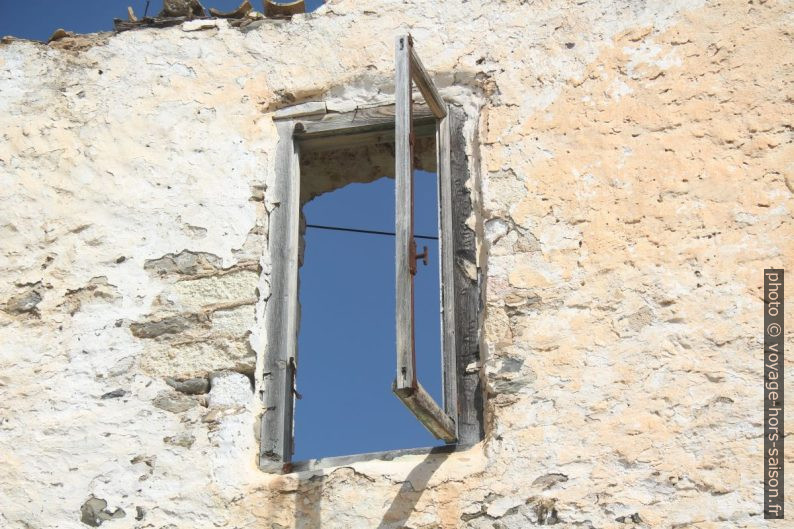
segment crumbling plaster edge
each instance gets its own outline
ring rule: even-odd
[[[185,19],[180,22],[165,26],[145,25],[139,27],[119,30],[115,29],[87,32],[87,33],[72,32],[64,28],[68,34],[52,40],[42,40],[16,36],[12,34],[0,35],[0,46],[14,44],[30,44],[36,47],[62,51],[82,52],[94,47],[107,45],[110,39],[128,32],[179,30],[183,32],[190,32],[214,30],[235,30],[241,33],[246,33],[258,29],[266,24],[277,27],[286,25],[292,22],[302,23],[333,12],[328,6],[337,0],[325,0],[318,8],[310,12],[293,14],[290,19],[278,18],[261,18],[246,26],[240,27],[234,27],[229,23],[231,19],[225,17],[209,16]],[[62,46],[57,43],[66,38],[69,46]],[[54,33],[59,30],[54,28]]]

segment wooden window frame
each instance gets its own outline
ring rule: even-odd
[[[396,335],[396,352],[397,368],[393,391],[427,429],[437,438],[449,443],[457,442],[456,412],[457,402],[457,386],[448,374],[456,374],[455,341],[454,324],[451,319],[454,314],[454,293],[450,291],[451,282],[444,279],[451,277],[452,261],[448,252],[452,241],[449,126],[447,105],[442,99],[416,53],[410,34],[396,37],[395,54],[395,178]],[[417,255],[414,234],[413,152],[414,140],[413,105],[413,87],[415,83],[436,121],[436,148],[439,189],[439,252],[441,267],[442,355],[443,403],[440,407],[419,382],[416,370],[414,324],[414,277],[417,272]]]
[[[265,311],[266,343],[262,384],[264,409],[260,427],[259,468],[272,473],[319,466],[316,461],[292,464],[295,384],[298,361],[297,340],[299,323],[298,282],[300,231],[300,153],[390,142],[395,142],[396,182],[397,377],[392,390],[433,434],[452,444],[451,449],[473,445],[483,438],[482,395],[479,371],[469,369],[479,362],[480,280],[470,272],[476,269],[476,236],[467,223],[473,208],[469,187],[470,171],[464,132],[465,116],[461,108],[443,102],[413,49],[410,35],[397,37],[395,104],[343,113],[327,112],[323,103],[309,103],[285,109],[274,114],[279,139],[276,156],[276,182],[268,191],[275,208],[269,214],[268,252],[270,256],[271,288]],[[439,247],[441,282],[443,404],[439,407],[419,385],[413,369],[412,319],[400,294],[413,279],[406,276],[413,241],[412,222],[405,213],[412,187],[412,137],[436,134],[437,170],[439,186]],[[411,78],[429,104],[412,105]],[[330,465],[337,459],[383,457],[384,452],[328,459]]]

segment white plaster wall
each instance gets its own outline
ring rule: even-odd
[[[108,527],[524,528],[543,523],[571,527],[762,527],[760,474],[761,274],[764,267],[792,267],[791,106],[785,95],[790,79],[791,14],[786,2],[599,1],[575,2],[339,1],[307,15],[241,32],[223,22],[199,32],[180,27],[65,39],[51,46],[19,41],[0,43],[0,452],[0,526],[18,528],[78,528],[88,521]],[[276,140],[271,111],[297,101],[324,100],[337,111],[390,100],[394,34],[411,31],[424,61],[448,99],[475,90],[484,102],[471,169],[481,177],[487,285],[482,369],[487,392],[487,435],[483,444],[447,457],[413,456],[303,474],[271,477],[256,470],[258,400],[256,361],[266,343],[261,321],[269,291],[266,239]],[[166,378],[197,379],[210,393],[186,394],[168,386]]]

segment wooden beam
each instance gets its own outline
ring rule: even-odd
[[[316,135],[302,136],[297,138],[300,143],[302,153],[350,148],[362,146],[389,143],[394,143],[395,137],[394,122],[392,121],[384,126],[389,128],[349,134],[343,132],[338,134],[328,135]],[[417,126],[414,119],[414,137],[429,137],[435,135],[436,131],[435,118],[432,122]]]
[[[297,336],[298,310],[297,297],[300,190],[299,155],[297,143],[292,139],[294,122],[285,121],[276,123],[279,136],[276,158],[276,179],[273,189],[268,192],[277,205],[269,216],[268,250],[271,264],[271,292],[266,305],[265,322],[268,341],[264,364],[263,395],[265,410],[261,423],[260,442],[260,467],[269,469],[276,465],[289,462],[292,456],[293,394],[294,367],[297,363]]]
[[[449,106],[450,156],[453,236],[452,251],[455,260],[453,274],[456,353],[457,362],[458,408],[456,422],[459,443],[474,444],[483,439],[483,390],[479,371],[467,372],[467,366],[480,364],[480,313],[481,295],[479,279],[470,277],[466,269],[477,269],[477,252],[476,235],[468,223],[473,210],[470,181],[472,177],[466,150],[466,139],[464,135],[464,113],[460,108]]]
[[[394,386],[393,391],[418,419],[436,438],[441,439],[448,443],[452,443],[456,442],[457,438],[455,431],[455,425],[451,418],[437,405],[435,401],[418,382],[415,388],[408,388],[400,389]]]
[[[295,137],[300,139],[334,135],[347,135],[389,129],[394,130],[396,111],[396,105],[386,105],[377,107],[361,109],[355,111],[342,113],[327,113],[321,119],[300,121],[295,132]],[[417,105],[413,110],[414,125],[420,125],[435,123],[435,116],[427,106],[421,106]]]
[[[412,389],[416,387],[415,358],[413,328],[413,279],[410,269],[412,256],[410,250],[413,239],[413,160],[411,131],[412,123],[412,101],[409,51],[410,47],[408,36],[399,36],[396,40],[395,69],[395,237],[396,333],[396,352],[397,368],[395,385],[398,390]]]
[[[438,216],[439,228],[439,261],[441,284],[442,375],[443,407],[447,415],[452,418],[457,426],[458,393],[457,388],[457,357],[455,311],[454,262],[454,238],[452,184],[450,164],[450,151],[449,116],[438,121],[436,134],[438,190],[439,202]]]
[[[410,35],[407,38],[409,42],[409,49],[411,73],[414,82],[424,98],[426,103],[437,119],[444,118],[447,114],[447,110],[445,102],[444,102],[414,49]]]

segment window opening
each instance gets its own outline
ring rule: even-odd
[[[481,298],[476,236],[470,223],[473,205],[469,185],[471,181],[464,126],[466,122],[463,110],[443,102],[416,54],[410,36],[399,36],[396,41],[395,80],[395,104],[340,113],[330,112],[322,103],[307,103],[276,112],[274,118],[279,137],[275,162],[277,178],[268,195],[275,206],[269,217],[270,296],[264,313],[268,343],[262,366],[262,397],[264,408],[260,429],[260,467],[265,470],[308,468],[325,462],[293,464],[294,412],[296,375],[300,368],[297,342],[300,317],[298,278],[306,227],[300,207],[313,198],[355,182],[370,182],[390,173],[394,175],[394,235],[394,285],[396,372],[392,389],[412,415],[437,438],[465,447],[483,438],[482,393],[478,370],[479,340]],[[418,332],[414,312],[420,287],[414,288],[417,258],[424,260],[424,242],[414,224],[416,187],[413,170],[431,167],[438,175],[438,261],[441,271],[442,399],[432,388],[434,377],[418,379],[423,368],[416,358],[414,344]],[[375,236],[367,226],[340,226],[318,222],[312,230]],[[437,142],[439,149],[425,147],[428,140]],[[415,105],[420,93],[425,104]],[[352,460],[345,456],[332,461]]]
[[[300,319],[298,346],[299,361],[298,386],[302,399],[295,403],[295,434],[293,459],[298,461],[324,457],[431,446],[440,444],[391,393],[391,385],[394,375],[395,328],[394,323],[394,179],[380,178],[370,183],[353,183],[310,200],[302,208],[305,221],[303,260],[299,275]],[[428,247],[428,266],[421,265],[417,276],[418,296],[416,302],[417,328],[417,366],[432,396],[441,400],[439,273],[438,269],[437,184],[435,172],[416,171],[416,233],[425,234],[422,245]],[[304,171],[307,180],[312,178],[311,171]]]

